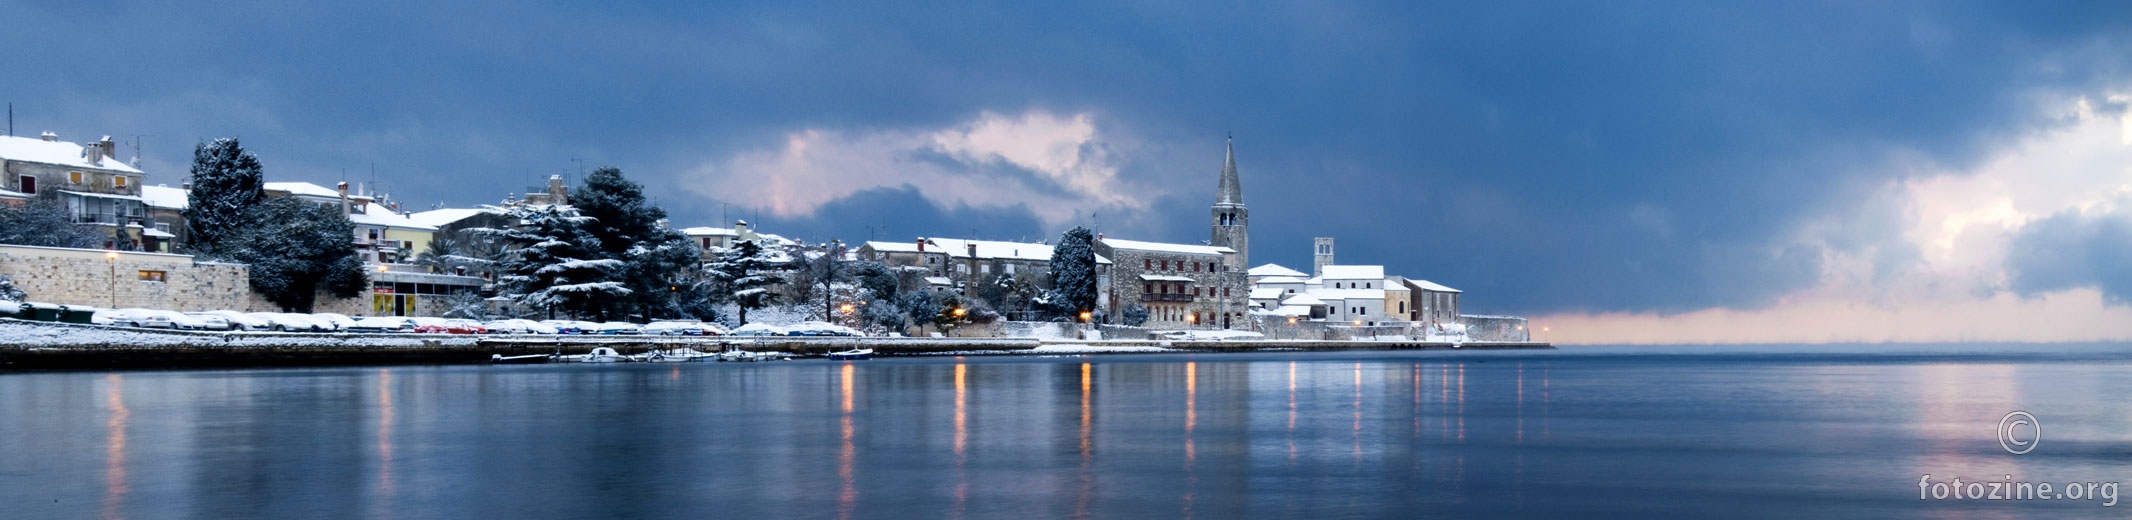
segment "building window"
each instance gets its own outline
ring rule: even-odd
[[[1201,288],[1197,287],[1194,287],[1192,292],[1194,297],[1199,297],[1201,294]]]
[[[1227,287],[1222,288],[1222,296],[1225,298],[1230,297],[1232,291]]]
[[[1154,293],[1155,291],[1152,283],[1144,282],[1143,287],[1143,293]]]
[[[80,171],[70,171],[68,174],[69,183],[74,184],[81,184],[84,179],[84,174]]]
[[[1365,283],[1365,289],[1369,289],[1373,288],[1373,283]]]
[[[1170,285],[1166,284],[1165,285],[1161,287],[1161,294],[1168,294],[1169,292],[1169,286]]]
[[[165,233],[169,233],[171,228],[171,224],[166,222],[156,222],[154,225],[154,229]]]
[[[36,177],[28,175],[21,175],[18,180],[18,186],[21,192],[28,194],[37,194]]]
[[[1143,259],[1144,263],[1143,269],[1151,271],[1153,270],[1153,259]]]
[[[141,270],[137,272],[138,280],[145,282],[155,282],[160,283],[166,281],[166,272],[159,270]]]
[[[1197,262],[1193,263],[1194,268],[1194,272],[1201,272],[1201,263]]]
[[[128,183],[127,177],[123,176],[118,176],[114,178],[114,183],[115,187],[120,188],[126,188]]]
[[[1161,270],[1169,270],[1169,261],[1165,259],[1161,261]]]

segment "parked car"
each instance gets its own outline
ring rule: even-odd
[[[644,334],[694,336],[703,336],[718,335],[712,327],[697,321],[658,321],[643,326],[640,331]]]
[[[479,323],[471,320],[459,319],[424,318],[415,318],[417,324],[413,331],[420,333],[465,334],[482,334],[488,331]]]
[[[350,327],[354,325],[356,320],[345,315],[336,313],[314,313],[309,315],[312,320],[332,325],[332,329],[336,331],[345,331]]]
[[[557,334],[585,334],[584,328],[574,321],[570,320],[551,320],[541,320],[538,323],[554,328]]]
[[[271,321],[233,310],[216,310],[214,311],[206,311],[198,314],[208,314],[218,316],[228,321],[233,330],[271,330],[273,325]]]
[[[105,309],[95,311],[91,319],[92,324],[100,323],[110,325],[143,328],[160,328],[169,329],[177,327],[168,315],[149,309],[131,308],[113,310]]]
[[[173,329],[188,330],[220,330],[227,326],[226,321],[218,319],[212,322],[183,313],[173,311],[153,310],[151,312],[161,316],[170,321]]]
[[[786,332],[783,328],[778,326],[760,323],[750,323],[731,330],[729,335],[736,336],[785,336]]]
[[[594,330],[597,334],[606,335],[635,335],[643,333],[641,327],[633,323],[621,322],[606,322],[598,324]]]
[[[556,327],[539,322],[521,319],[507,319],[489,322],[484,325],[490,333],[501,334],[555,334],[559,331]]]
[[[413,333],[416,326],[412,319],[403,317],[367,317],[354,320],[353,324],[344,330],[350,332],[373,333]]]
[[[222,315],[210,312],[188,312],[183,314],[188,317],[204,322],[206,326],[205,330],[221,330],[226,331],[235,330],[239,327],[226,317]]]
[[[267,330],[282,332],[314,332],[326,330],[327,325],[316,322],[302,314],[284,313],[258,312],[247,315],[269,323]]]
[[[786,327],[787,335],[792,336],[856,336],[860,335],[855,329],[825,322],[812,321]]]
[[[447,322],[450,327],[453,327],[454,333],[473,334],[484,334],[488,333],[488,329],[481,323],[477,321],[468,319],[448,319]],[[467,332],[456,332],[462,330]]]

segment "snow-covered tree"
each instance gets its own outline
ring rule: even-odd
[[[894,272],[886,266],[878,262],[870,261],[858,261],[847,263],[844,268],[858,285],[868,290],[874,298],[891,300],[898,296],[898,281]]]
[[[579,319],[611,320],[619,318],[615,304],[635,292],[621,281],[624,261],[600,258],[599,241],[583,228],[591,219],[554,206],[520,206],[511,210],[508,216],[520,224],[509,229],[481,228],[476,232],[510,245],[499,267],[498,285],[521,307],[541,310],[552,316],[557,312]]]
[[[908,292],[903,295],[899,306],[906,316],[914,326],[922,327],[931,323],[940,316],[942,309],[933,296],[933,291],[921,290]]]
[[[187,245],[191,250],[213,253],[229,238],[247,229],[261,225],[261,221],[250,220],[250,210],[264,199],[262,168],[257,157],[243,149],[236,138],[221,138],[209,143],[197,143],[191,171],[191,187],[188,197],[188,205],[183,212],[189,232]]]
[[[1124,325],[1137,327],[1145,324],[1150,316],[1149,310],[1136,302],[1127,306],[1122,312],[1122,320]]]
[[[495,317],[486,299],[477,292],[468,290],[453,292],[445,297],[446,304],[449,309],[442,317],[480,320],[486,321]]]
[[[1099,293],[1092,233],[1082,227],[1076,227],[1063,233],[1051,259],[1052,290],[1045,300],[1049,302],[1054,312],[1068,316],[1078,316],[1079,312],[1095,311]]]
[[[470,276],[485,272],[493,272],[501,259],[503,251],[494,242],[471,236],[454,236],[459,234],[438,234],[431,238],[424,251],[415,257],[414,263],[429,268],[434,272],[444,274],[459,274],[462,270]]]
[[[0,300],[11,302],[22,302],[27,300],[27,296],[26,292],[18,288],[10,277],[4,274],[0,274]]]
[[[777,294],[770,289],[784,282],[776,271],[779,266],[771,254],[754,241],[743,241],[718,253],[712,262],[708,263],[703,270],[704,276],[715,283],[720,294],[738,307],[738,325],[748,324],[747,315],[750,310],[762,308],[777,302]]]
[[[353,225],[338,209],[290,197],[272,197],[253,205],[246,213],[246,222],[265,223],[242,226],[222,239],[217,256],[248,264],[251,285],[255,292],[290,312],[310,312],[320,289],[337,298],[353,298],[369,283],[353,242]]]
[[[56,191],[46,190],[20,206],[0,204],[0,244],[52,247],[79,248],[94,248],[102,245],[106,237],[97,230],[97,226],[75,223],[65,204],[58,199]]]
[[[863,305],[860,311],[860,317],[868,325],[880,327],[893,331],[902,331],[905,323],[905,313],[892,300],[885,298],[874,298]]]
[[[584,225],[585,230],[598,241],[599,258],[621,261],[622,280],[633,292],[616,301],[618,313],[639,315],[644,318],[671,318],[672,299],[679,291],[679,280],[700,261],[700,251],[680,233],[665,225],[666,211],[646,200],[641,185],[627,179],[619,168],[602,167],[587,176],[583,186],[571,194],[570,202],[579,215],[590,218]]]

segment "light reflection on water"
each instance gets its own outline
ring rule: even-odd
[[[1919,475],[2119,481],[2132,473],[2123,456],[2132,422],[2122,398],[2132,392],[2132,355],[2106,348],[2007,355],[1890,356],[1810,351],[1810,356],[1541,353],[1446,356],[1422,354],[1152,356],[1040,359],[982,358],[655,366],[409,367],[355,369],[6,374],[0,383],[0,502],[10,518],[297,517],[446,518],[722,517],[1130,517],[1509,515],[1603,517],[1657,512],[1705,517],[1748,511],[1796,515],[1939,516],[1954,508],[2062,516],[2106,511],[2093,503],[1918,502],[1914,486]],[[2016,408],[2035,413],[2051,432],[2034,456],[2006,456],[1993,437],[1999,417]]]

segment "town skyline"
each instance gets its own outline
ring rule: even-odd
[[[1021,7],[933,20],[920,11],[814,13],[795,6],[645,6],[586,15],[567,8],[484,9],[478,6],[344,11],[305,6],[216,21],[179,7],[147,5],[104,12],[111,37],[90,49],[118,67],[79,67],[75,52],[17,53],[0,85],[16,109],[15,134],[87,142],[111,134],[127,159],[138,135],[148,184],[179,185],[194,142],[242,136],[276,181],[367,182],[376,163],[379,183],[415,209],[492,203],[556,174],[614,164],[633,174],[679,226],[717,224],[721,213],[791,237],[902,240],[920,236],[1045,240],[1072,225],[1094,225],[1118,237],[1198,243],[1230,132],[1253,215],[1252,263],[1307,268],[1313,236],[1339,237],[1343,261],[1378,264],[1471,291],[1470,310],[1521,314],[1592,342],[2084,340],[2132,338],[2125,259],[2108,231],[2126,220],[2127,78],[2111,57],[2132,37],[2109,13],[1909,5],[1812,8],[1778,6],[1441,8],[1359,4],[1335,10]],[[22,7],[26,41],[59,42],[86,22],[65,8]],[[1646,39],[1608,39],[1578,18],[1622,21]],[[1792,44],[1802,19],[1827,47]]]

